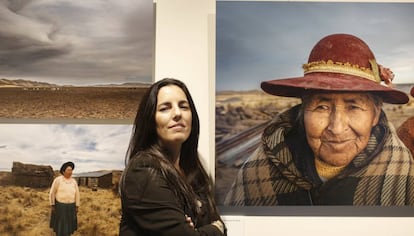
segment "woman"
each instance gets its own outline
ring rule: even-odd
[[[77,181],[71,177],[75,166],[73,162],[66,162],[61,166],[60,171],[62,175],[55,178],[52,184],[49,195],[50,202],[51,208],[51,214],[50,227],[53,229],[57,236],[69,236],[77,230],[77,215],[78,209],[80,202],[80,196]]]
[[[261,86],[264,91],[272,95],[302,98],[302,103],[280,114],[265,128],[259,148],[244,164],[225,200],[226,205],[369,205],[392,206],[414,205],[414,165],[410,152],[398,138],[394,128],[382,110],[382,103],[403,104],[408,103],[408,97],[405,93],[392,88],[391,83],[394,76],[390,70],[377,64],[374,56],[367,44],[355,36],[346,34],[333,34],[325,37],[318,42],[311,51],[307,64],[303,65],[304,76],[300,77],[274,80],[262,82]]]
[[[172,236],[209,235],[225,235],[225,227],[217,211],[212,194],[212,183],[201,163],[198,153],[199,120],[194,103],[188,90],[184,84],[178,80],[166,78],[155,83],[148,89],[141,102],[135,119],[133,131],[126,157],[126,165],[121,182],[122,217],[120,225],[120,235],[168,235]]]

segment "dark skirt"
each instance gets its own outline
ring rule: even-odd
[[[77,230],[77,223],[76,204],[74,203],[61,203],[57,201],[55,201],[55,210],[51,212],[50,227],[53,229],[57,236],[70,236],[73,232]]]

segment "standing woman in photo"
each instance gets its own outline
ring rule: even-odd
[[[50,190],[49,197],[51,208],[51,213],[50,226],[56,234],[58,236],[69,236],[77,230],[77,215],[78,209],[80,202],[80,197],[78,185],[75,179],[72,178],[72,173],[75,166],[73,162],[66,162],[61,166],[60,171],[61,175],[55,178],[53,182]]]
[[[135,120],[132,135],[126,157],[126,166],[121,180],[120,187],[122,206],[122,217],[120,225],[120,236],[139,235],[180,236],[203,235],[226,235],[225,228],[216,208],[212,191],[213,187],[211,179],[203,167],[198,153],[199,119],[194,103],[188,90],[184,83],[178,80],[167,78],[154,83],[142,98]]]

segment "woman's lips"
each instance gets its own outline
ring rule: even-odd
[[[185,128],[185,125],[181,123],[176,123],[178,124],[175,124],[169,127],[171,129],[178,129]]]
[[[352,140],[348,140],[350,139],[346,140],[323,140],[322,142],[323,144],[328,146],[332,148],[337,150],[341,150],[345,149],[350,145]]]

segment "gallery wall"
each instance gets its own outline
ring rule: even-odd
[[[215,132],[215,6],[215,0],[155,0],[156,6],[156,33],[154,79],[158,80],[168,76],[183,80],[188,86],[194,98],[199,113],[201,125],[200,142],[200,152],[210,173],[214,176],[215,150],[214,136]],[[412,226],[414,222],[414,217],[355,217],[351,216],[343,217],[299,216],[257,216],[249,215],[249,211],[242,214],[223,215],[227,224],[229,236],[272,235],[281,235],[285,234],[294,235],[304,234],[311,235],[367,235],[409,235],[413,233]]]
[[[166,77],[172,77],[184,81],[189,88],[197,107],[197,111],[200,118],[200,130],[199,151],[205,161],[206,167],[210,170],[214,170],[214,143],[210,141],[214,140],[214,101],[215,97],[214,93],[215,85],[215,33],[214,29],[215,11],[215,1],[197,0],[192,1],[184,0],[176,0],[172,1],[164,0],[156,0],[156,11],[155,62],[154,77],[156,81]]]

